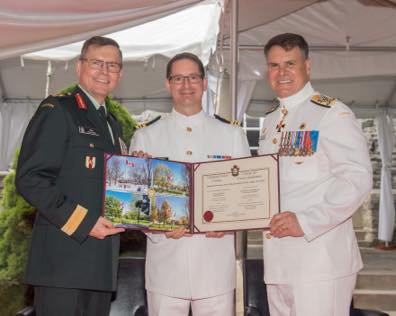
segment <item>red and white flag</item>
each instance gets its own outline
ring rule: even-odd
[[[126,165],[130,167],[134,167],[135,165],[135,163],[130,161],[127,159],[125,161]]]

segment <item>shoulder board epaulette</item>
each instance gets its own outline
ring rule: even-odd
[[[232,120],[230,121],[216,114],[214,114],[214,117],[224,123],[225,123],[237,126],[241,126],[241,122],[237,120]]]
[[[46,102],[47,103],[40,104],[39,108],[54,108],[55,106],[54,104]]]
[[[150,125],[154,123],[160,119],[161,117],[162,116],[157,116],[157,117],[150,121],[146,122],[141,122],[136,125],[137,130],[138,129],[149,126]]]
[[[241,126],[241,122],[238,120],[231,120],[230,124],[233,125],[237,126]]]
[[[280,105],[280,104],[279,100],[275,98],[276,99],[273,99],[272,103],[273,103],[270,109],[264,113],[267,115],[275,111]]]
[[[55,94],[52,94],[49,96],[58,98],[69,97],[73,95],[70,93],[65,94],[63,93],[59,93]]]
[[[71,93],[65,94],[57,93],[59,94],[51,94],[44,100],[43,100],[42,104],[39,105],[39,108],[51,108],[51,109],[55,107],[57,103],[54,103],[53,97],[54,98],[58,99],[61,98],[70,97]]]
[[[311,97],[311,102],[317,105],[329,108],[335,104],[336,102],[336,98],[334,98],[321,94],[316,94]]]

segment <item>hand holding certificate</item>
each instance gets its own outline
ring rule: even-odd
[[[229,231],[267,228],[272,215],[279,212],[279,193],[278,160],[277,155],[272,155],[198,163],[186,163],[150,158],[142,158],[127,156],[109,155],[106,160],[105,209],[106,216],[120,226],[132,229],[168,231],[186,227],[191,233],[199,233],[213,231]]]

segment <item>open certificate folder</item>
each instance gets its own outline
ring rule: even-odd
[[[192,233],[199,233],[211,231],[229,231],[267,228],[270,220],[273,215],[279,212],[279,189],[278,158],[277,154],[244,158],[196,163],[188,163],[152,158],[143,158],[121,155],[112,155],[106,154],[105,178],[104,211],[106,217],[119,226],[129,229],[165,231],[173,230],[183,227],[188,229]]]

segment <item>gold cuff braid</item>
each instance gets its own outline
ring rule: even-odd
[[[61,229],[62,231],[68,235],[72,235],[77,229],[85,217],[88,211],[88,210],[80,205],[77,205],[77,206],[65,224]]]

